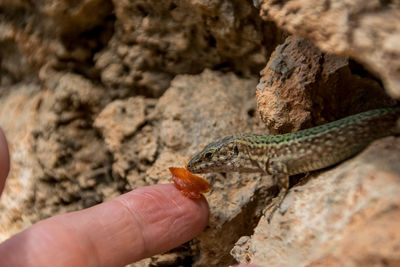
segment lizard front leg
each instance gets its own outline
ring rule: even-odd
[[[279,193],[277,197],[275,197],[267,207],[266,210],[270,210],[269,215],[266,217],[269,224],[274,214],[277,209],[278,209],[285,198],[288,192],[289,188],[289,175],[287,175],[287,168],[286,164],[278,160],[269,160],[266,165],[266,169],[268,174],[272,175],[274,182],[279,188]]]

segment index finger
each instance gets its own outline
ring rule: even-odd
[[[1,262],[8,266],[54,266],[55,262],[59,266],[122,266],[141,259],[173,248],[191,239],[201,232],[208,222],[208,206],[204,197],[194,201],[186,198],[171,184],[166,184],[140,188],[120,196],[112,200],[88,209],[57,216],[43,221],[31,227],[0,245]]]

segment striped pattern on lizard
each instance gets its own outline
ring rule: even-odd
[[[263,172],[273,176],[275,181],[281,189],[281,193],[270,206],[275,206],[268,219],[270,220],[273,214],[285,197],[289,186],[289,176],[320,169],[334,165],[358,153],[375,140],[387,136],[399,133],[398,125],[395,124],[400,116],[400,107],[375,109],[351,116],[313,128],[302,130],[297,132],[278,135],[247,133],[234,134],[218,140],[209,144],[189,161],[187,168],[190,172],[197,173],[222,172]]]

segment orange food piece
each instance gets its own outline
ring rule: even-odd
[[[184,196],[193,199],[201,198],[200,197],[202,193],[207,193],[211,189],[211,185],[204,179],[191,173],[186,167],[182,168],[170,167],[169,169],[172,174],[172,178],[174,183],[176,187]]]

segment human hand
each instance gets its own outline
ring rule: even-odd
[[[197,200],[192,200],[185,197],[171,184],[143,187],[122,195],[112,200],[87,209],[55,216],[37,223],[0,244],[0,266],[122,266],[159,253],[167,251],[191,239],[201,232],[207,224],[209,213],[208,205],[204,197]],[[0,196],[9,170],[10,162],[7,144],[4,134],[0,128]],[[239,265],[238,267],[248,267],[256,265]]]
[[[173,248],[191,239],[201,232],[207,224],[209,213],[208,205],[204,197],[197,200],[191,200],[185,197],[171,184],[150,186],[137,189],[109,201],[84,210],[69,213],[52,217],[37,223],[0,244],[0,266],[122,266]],[[0,195],[3,188],[10,164],[6,140],[2,131],[0,129]]]

